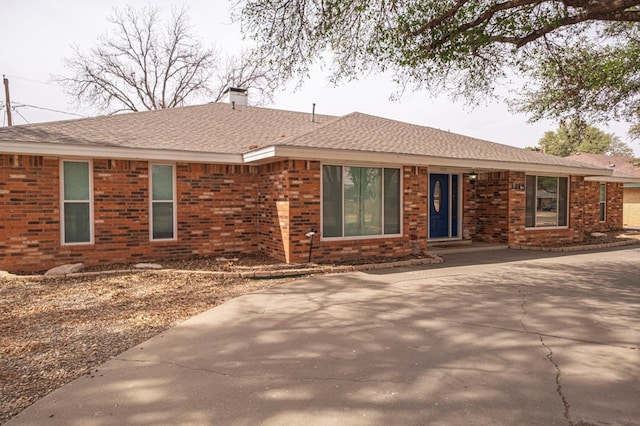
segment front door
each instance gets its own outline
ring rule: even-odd
[[[458,175],[454,174],[430,174],[429,181],[430,186],[429,191],[429,238],[433,239],[442,238],[454,238],[458,237],[459,206],[458,193]]]
[[[449,174],[430,174],[430,224],[429,229],[430,238],[445,238],[449,237],[450,222],[449,195]]]

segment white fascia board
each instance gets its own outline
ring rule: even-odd
[[[251,151],[246,153],[242,155],[243,161],[246,163],[259,163],[267,161],[271,161],[282,155],[276,154],[276,146],[269,146]]]
[[[0,153],[36,155],[70,157],[123,159],[132,160],[145,160],[183,162],[235,164],[244,164],[241,154],[225,154],[190,151],[132,148],[86,145],[71,145],[23,142],[0,141]]]
[[[484,171],[495,170],[507,170],[520,171],[532,174],[536,173],[543,174],[581,175],[585,176],[594,175],[611,176],[612,170],[586,167],[569,167],[561,165],[552,165],[491,160],[471,159],[461,159],[442,157],[358,151],[282,146],[270,146],[249,152],[243,155],[245,162],[260,162],[273,161],[279,158],[289,158],[335,162],[355,161],[362,163],[421,166],[456,168],[466,170]]]
[[[585,181],[609,182],[630,183],[640,183],[640,177],[636,177],[610,176],[585,176]]]

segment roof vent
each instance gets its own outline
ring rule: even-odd
[[[223,92],[222,101],[220,102],[231,104],[235,106],[247,106],[248,102],[248,90],[239,88],[229,87]]]

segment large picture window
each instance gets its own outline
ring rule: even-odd
[[[384,168],[323,165],[322,191],[323,237],[348,237],[386,235],[395,235],[401,233],[400,184],[400,168]]]
[[[92,216],[90,162],[86,161],[62,161],[61,169],[62,183],[61,195],[62,197],[62,207],[61,211],[62,221],[62,234],[63,244],[86,244],[92,242]]]
[[[175,239],[175,229],[176,219],[174,177],[174,165],[151,165],[151,240],[168,240]]]
[[[526,208],[525,223],[526,227],[560,227],[568,225],[568,178],[564,177],[546,176],[530,176],[526,176]]]

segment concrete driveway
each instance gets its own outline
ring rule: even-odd
[[[428,424],[433,425],[640,425],[640,249],[632,248],[571,255],[548,254],[509,250],[448,255],[444,265],[311,277],[236,299],[194,318],[116,357],[90,376],[82,377],[31,406],[8,424],[109,425],[113,424],[352,425]]]

